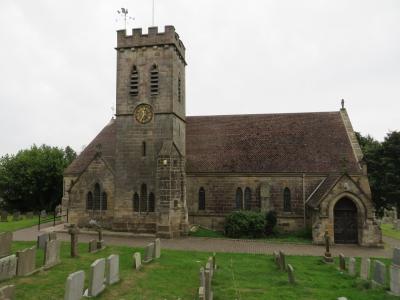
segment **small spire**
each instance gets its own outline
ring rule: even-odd
[[[345,101],[343,98],[341,101],[341,108],[344,109],[345,109]]]

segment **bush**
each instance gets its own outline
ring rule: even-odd
[[[267,236],[272,234],[277,223],[277,215],[275,211],[269,211],[265,216],[266,224],[265,229],[265,233]]]
[[[254,238],[263,237],[266,224],[266,220],[264,214],[256,212],[248,211],[238,211],[232,213],[226,217],[225,228],[225,235],[229,237],[236,238],[245,237]]]

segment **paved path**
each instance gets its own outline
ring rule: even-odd
[[[263,241],[245,240],[239,240],[216,238],[204,238],[186,237],[188,238],[170,239],[162,239],[162,246],[166,249],[213,252],[253,253],[258,253],[271,254],[277,250],[282,250],[289,255],[300,255],[321,256],[324,252],[324,246],[294,244],[272,243]],[[352,256],[361,257],[383,257],[390,258],[392,255],[392,248],[396,246],[400,246],[400,241],[384,237],[385,249],[360,247],[356,245],[335,245],[330,248],[335,257],[341,253],[348,257]],[[114,245],[121,245],[135,247],[143,247],[153,240],[153,238],[139,237],[126,237],[104,236],[105,244]],[[36,241],[38,234],[45,231],[47,227],[51,227],[50,223],[39,232],[36,227],[19,230],[14,233],[14,240],[19,241]],[[88,234],[84,233],[79,235],[79,242],[87,242],[95,237],[93,234]],[[69,235],[65,233],[57,233],[58,238],[65,241],[69,241]],[[48,231],[52,228],[47,228]]]

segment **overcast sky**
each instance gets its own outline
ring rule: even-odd
[[[354,129],[381,140],[389,130],[400,130],[400,0],[378,0],[374,1],[326,0],[305,1],[293,0],[260,1],[206,0],[156,0],[155,21],[157,26],[174,25],[186,47],[187,60],[186,87],[187,115],[266,113],[324,111],[340,110],[340,99],[344,98]],[[0,0],[0,155],[12,153],[36,143],[64,147],[68,144],[80,152],[107,123],[112,115],[111,107],[115,106],[116,44],[116,30],[123,26],[121,22],[116,22],[118,8],[127,7],[134,21],[128,23],[129,27],[151,27],[152,0],[112,1]]]

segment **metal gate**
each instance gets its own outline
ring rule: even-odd
[[[334,210],[334,237],[335,243],[344,244],[358,243],[358,231],[357,212],[357,208],[352,200],[347,198],[343,198],[336,203]]]

